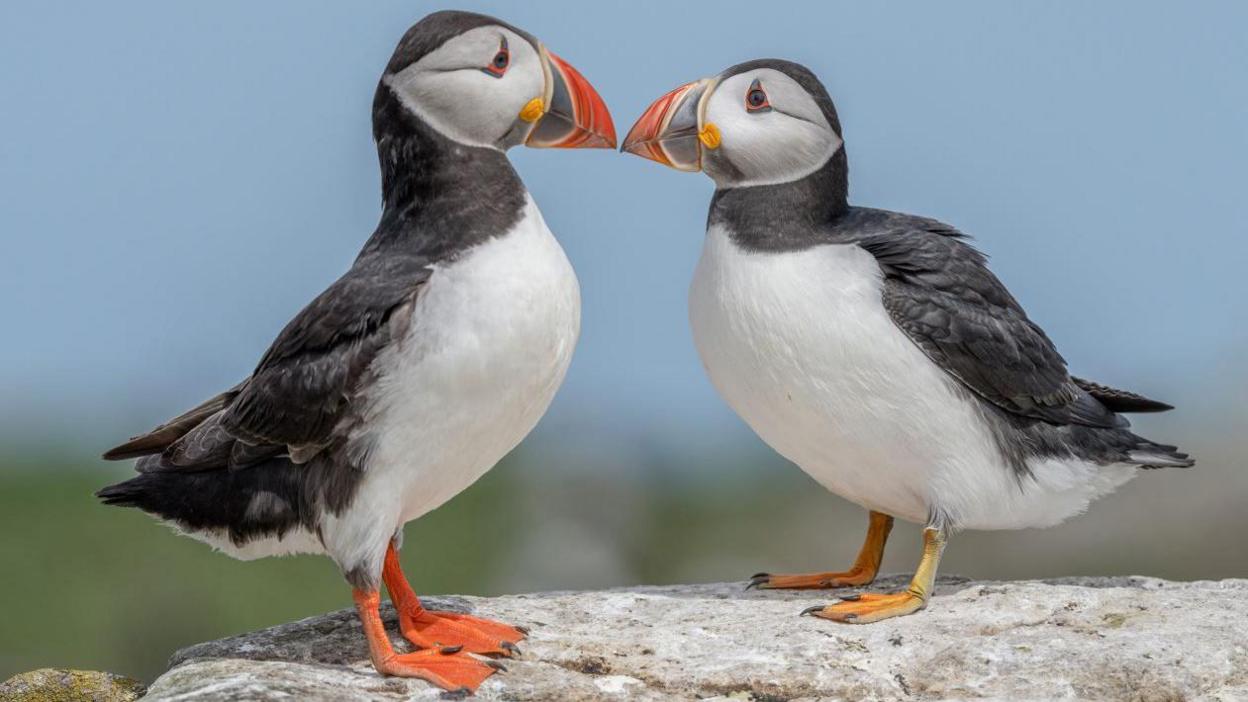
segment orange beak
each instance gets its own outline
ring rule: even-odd
[[[718,147],[718,130],[712,125],[703,125],[703,98],[715,81],[704,79],[680,86],[659,98],[645,111],[630,130],[620,149],[682,171],[701,171],[702,149]]]
[[[527,146],[539,148],[615,148],[617,142],[613,123],[605,103],[598,93],[580,72],[551,52],[542,48],[542,54],[548,77],[545,96],[530,103],[533,108],[532,120],[536,122],[525,142]],[[530,118],[523,113],[521,119]]]

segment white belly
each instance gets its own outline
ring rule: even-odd
[[[322,528],[328,549],[345,567],[366,558],[405,522],[429,512],[472,484],[509,452],[533,429],[548,407],[565,375],[579,334],[580,314],[579,286],[569,261],[530,199],[521,220],[510,233],[483,244],[434,272],[415,304],[410,330],[405,339],[382,353],[373,367],[382,372],[369,396],[371,448],[364,477],[352,506],[338,518],[328,518]]]
[[[740,250],[721,229],[710,230],[690,291],[690,317],[695,343],[712,382],[724,399],[763,440],[830,490],[862,506],[922,524],[935,509],[961,527],[991,529],[1052,524],[1084,508],[1091,496],[1085,486],[1096,466],[1036,465],[1044,474],[1023,485],[1005,464],[977,405],[893,323],[881,301],[882,274],[872,255],[854,245],[830,245],[794,253],[757,253]],[[1049,485],[1052,471],[1060,473],[1059,485]]]

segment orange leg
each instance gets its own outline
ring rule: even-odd
[[[490,620],[452,612],[426,610],[413,590],[402,572],[397,551],[392,542],[387,549],[384,562],[383,579],[398,612],[401,632],[412,644],[422,649],[435,649],[449,647],[471,653],[502,656],[511,656],[520,652],[516,644],[522,640],[527,632],[520,628]]]
[[[482,661],[463,653],[446,651],[439,649],[430,649],[404,654],[397,654],[393,649],[379,614],[380,595],[378,591],[353,590],[353,596],[365,633],[373,666],[380,674],[423,679],[448,691],[461,691],[474,692],[481,683],[501,667],[495,663]]]
[[[868,585],[874,580],[879,570],[888,536],[893,525],[893,517],[882,513],[871,511],[869,517],[869,527],[865,541],[853,565],[848,571],[795,575],[774,575],[767,573],[760,573],[753,576],[747,588],[774,589],[821,589]]]
[[[929,527],[924,530],[924,547],[923,556],[908,588],[904,592],[884,594],[865,593],[846,596],[834,604],[809,608],[800,613],[845,623],[864,624],[913,613],[925,608],[933,592],[938,565],[946,540],[945,533],[940,528]]]

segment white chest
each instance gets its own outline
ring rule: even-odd
[[[471,484],[521,441],[543,416],[565,375],[580,331],[580,296],[576,276],[562,250],[531,200],[514,230],[468,252],[454,262],[435,270],[414,306],[409,334],[377,361],[381,374],[371,400],[377,422],[369,429],[375,442],[363,491],[374,485],[380,499],[397,498],[403,522],[433,509]]]
[[[757,253],[740,250],[722,230],[710,230],[690,291],[690,318],[696,345],[712,382],[724,399],[762,439],[829,489],[864,506],[917,522],[926,519],[944,468],[957,461],[990,461],[997,454],[972,405],[956,394],[947,378],[892,322],[882,304],[880,271],[872,255],[853,245],[831,245],[791,253]]]

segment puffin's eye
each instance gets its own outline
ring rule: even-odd
[[[500,42],[500,48],[488,65],[481,70],[495,77],[502,77],[508,68],[510,60],[510,56],[505,37]]]
[[[747,112],[758,112],[769,111],[771,107],[766,93],[763,89],[759,80],[755,79],[751,84],[747,91],[745,99]]]

